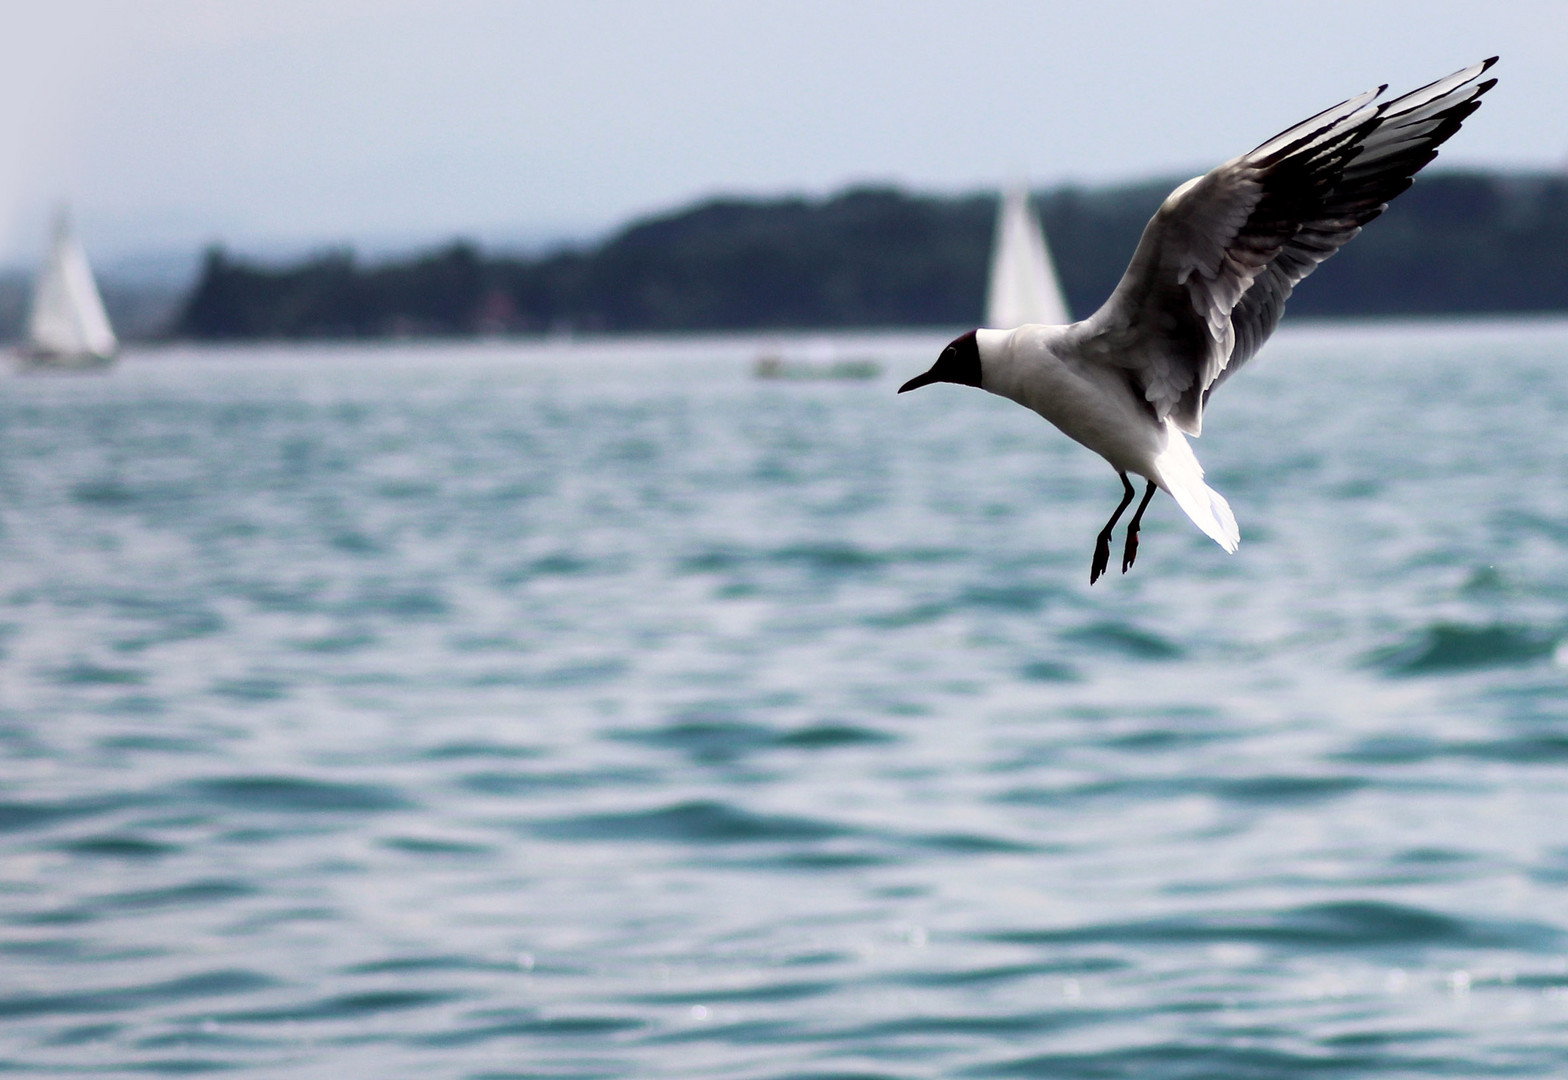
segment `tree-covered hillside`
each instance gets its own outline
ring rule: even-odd
[[[366,266],[347,253],[331,253],[290,266],[263,266],[214,249],[174,329],[178,335],[211,340],[561,331],[652,331],[969,325],[980,319],[995,203],[992,196],[945,198],[858,188],[823,200],[715,200],[631,225],[597,246],[531,258],[484,253],[465,243],[409,259]],[[1425,176],[1377,222],[1299,288],[1290,308],[1294,314],[1345,315],[1568,311],[1568,177],[1450,173]],[[1102,189],[1058,188],[1039,197],[1040,210],[1070,303],[1080,316],[1096,307],[1115,286],[1146,221],[1175,181]]]

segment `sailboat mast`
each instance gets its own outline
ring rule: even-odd
[[[1040,219],[1032,207],[1027,189],[1021,184],[1007,190],[999,202],[987,303],[986,326],[1007,329],[1029,323],[1063,324],[1072,321],[1051,260]]]
[[[89,368],[105,366],[118,351],[118,342],[105,310],[84,251],[71,229],[68,215],[62,210],[56,218],[50,250],[35,285],[28,325],[29,339],[23,354],[28,366],[36,368]]]

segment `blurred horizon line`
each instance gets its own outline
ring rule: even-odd
[[[68,206],[98,276],[130,286],[179,284],[193,281],[207,252],[217,250],[264,266],[276,266],[344,253],[370,263],[394,262],[460,244],[475,247],[488,256],[536,259],[559,253],[589,251],[640,225],[715,204],[762,205],[795,202],[820,205],[857,191],[889,191],[912,197],[955,200],[996,195],[1012,181],[999,177],[995,183],[956,186],[920,185],[889,178],[866,177],[817,190],[788,185],[769,190],[714,187],[675,200],[634,210],[610,222],[525,225],[514,223],[361,232],[353,235],[283,235],[216,229],[204,237],[103,241],[103,234],[120,231],[78,204],[56,199],[37,220],[34,250],[0,259],[0,276],[32,275],[47,246],[50,224],[58,207]],[[1065,192],[1105,194],[1142,189],[1158,184],[1176,185],[1199,173],[1173,170],[1102,181],[1063,179],[1042,183],[1023,176],[1032,198],[1050,197]],[[1445,167],[1440,157],[1422,176],[1482,176],[1505,181],[1568,179],[1568,159],[1559,167],[1457,163]]]

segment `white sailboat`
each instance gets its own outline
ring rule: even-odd
[[[27,342],[19,353],[24,369],[41,370],[98,370],[110,364],[118,353],[118,342],[107,316],[84,251],[71,228],[66,214],[57,216],[50,252],[33,290]]]
[[[1032,205],[1026,188],[1018,186],[1006,191],[1000,202],[995,233],[986,305],[985,326],[989,328],[1008,329],[1029,323],[1064,324],[1072,321],[1053,266],[1039,218]]]

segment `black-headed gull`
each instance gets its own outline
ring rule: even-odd
[[[1030,408],[1109,462],[1121,477],[1125,495],[1098,537],[1090,575],[1092,585],[1107,569],[1112,530],[1136,494],[1128,473],[1146,478],[1147,487],[1127,531],[1123,573],[1135,562],[1141,518],[1156,488],[1168,491],[1197,526],[1230,553],[1240,544],[1236,520],[1224,498],[1208,486],[1185,435],[1200,435],[1203,407],[1215,388],[1253,356],[1276,327],[1292,288],[1386,208],[1472,112],[1496,80],[1477,81],[1497,61],[1496,56],[1396,99],[1379,102],[1385,86],[1349,99],[1269,139],[1255,149],[1177,187],[1151,219],[1121,281],[1105,304],[1088,319],[1065,326],[1025,325],[1013,330],[973,330],[948,345],[931,369],[903,384],[900,393],[939,381],[979,387]]]

